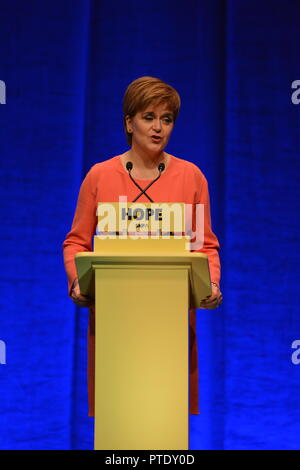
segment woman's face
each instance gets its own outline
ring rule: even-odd
[[[131,118],[128,117],[126,121],[127,129],[132,135],[132,148],[136,149],[140,149],[149,153],[150,154],[156,154],[162,152],[167,144],[174,126],[174,120],[172,111],[168,108],[168,104],[152,105],[150,104],[146,109],[140,112],[137,112],[135,116]]]

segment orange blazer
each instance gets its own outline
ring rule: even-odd
[[[76,208],[71,229],[63,243],[64,262],[68,281],[68,294],[71,294],[73,284],[77,276],[75,262],[75,253],[83,251],[93,251],[92,241],[96,230],[97,220],[96,213],[98,202],[118,202],[121,195],[126,195],[128,201],[133,201],[140,192],[131,180],[121,161],[120,156],[118,155],[95,165],[88,172],[81,185]],[[210,204],[207,180],[199,168],[192,163],[169,154],[170,158],[169,163],[159,179],[147,190],[147,194],[155,202],[182,202],[188,204],[204,204],[204,242],[202,248],[194,251],[205,253],[208,257],[211,281],[219,285],[220,277],[219,242],[211,227]],[[190,414],[199,414],[198,372],[196,332],[196,313],[194,309],[189,309],[190,351]],[[95,312],[93,306],[90,310],[88,333],[88,390],[89,416],[94,416],[94,390]],[[135,179],[141,187],[145,188],[150,181]],[[150,202],[144,194],[137,200],[141,202]]]

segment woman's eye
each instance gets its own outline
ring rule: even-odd
[[[163,121],[168,124],[172,123],[172,118],[168,117],[165,117],[161,119],[163,120]],[[153,116],[149,115],[147,116],[143,116],[143,120],[144,119],[148,121],[153,120]]]

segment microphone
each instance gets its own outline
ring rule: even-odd
[[[131,171],[133,167],[133,165],[131,161],[128,161],[126,164],[126,169],[129,171]]]
[[[131,163],[130,161],[126,163],[126,168],[128,171],[129,175],[131,179],[134,183],[140,190],[142,192],[131,202],[135,202],[143,193],[150,201],[151,202],[155,202],[147,195],[146,190],[160,178],[162,172],[165,168],[165,164],[161,162],[158,166],[159,174],[153,181],[148,184],[146,188],[142,189],[139,185],[133,178],[131,174],[131,171],[133,167],[132,161]]]

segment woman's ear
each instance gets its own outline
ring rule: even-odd
[[[128,133],[132,133],[131,120],[130,116],[128,114],[125,118],[126,125],[126,129]]]

